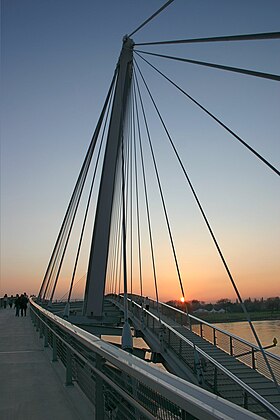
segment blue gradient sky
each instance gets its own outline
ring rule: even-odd
[[[163,1],[110,0],[101,2],[90,0],[1,0],[2,54],[1,193],[1,275],[0,294],[22,292],[37,293],[41,283],[57,233],[111,80],[121,47],[123,35],[130,32],[162,5]],[[279,221],[280,207],[279,178],[193,105],[156,77],[139,61],[178,147],[235,275],[239,286],[245,296],[272,296],[280,293]],[[276,166],[280,168],[280,149],[279,120],[280,90],[277,82],[150,58],[150,60],[220,118]],[[135,35],[135,42],[182,38],[279,31],[280,4],[278,0],[237,0],[233,2],[192,0],[176,0],[162,14]],[[189,297],[209,300],[233,295],[197,210],[189,196],[181,207],[177,203],[185,187],[171,163],[169,152],[161,144],[158,126],[151,120],[151,130],[160,154],[163,169],[171,165],[163,178],[169,188],[170,211],[175,220],[187,220],[184,235],[179,239],[182,224],[174,224],[174,230],[183,249],[180,254]],[[146,47],[147,50],[280,74],[280,49],[278,40],[264,41],[157,47]],[[161,280],[161,299],[177,298],[178,285],[173,292],[164,262]],[[152,294],[147,285],[147,294]]]

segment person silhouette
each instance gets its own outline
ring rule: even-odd
[[[8,300],[8,302],[11,309],[12,307],[14,302],[14,298],[13,295],[11,295]]]
[[[20,299],[19,294],[16,294],[14,305],[14,306],[16,310],[15,316],[17,317],[19,316],[20,306]]]
[[[20,298],[20,302],[21,316],[26,316],[27,305],[28,301],[28,297],[27,297],[26,293],[22,294],[21,294]]]

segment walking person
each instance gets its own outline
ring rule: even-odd
[[[7,303],[8,299],[7,294],[5,294],[3,300],[4,305],[4,309],[6,309],[7,305]]]
[[[21,294],[20,298],[20,302],[21,316],[26,316],[27,305],[28,301],[28,297],[27,297],[26,293],[22,294]]]
[[[20,299],[19,294],[16,294],[14,305],[14,306],[16,310],[15,316],[18,317],[19,317],[20,305]]]
[[[11,295],[8,300],[8,302],[11,309],[12,307],[14,302],[14,298],[13,295]]]

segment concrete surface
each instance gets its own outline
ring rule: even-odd
[[[59,362],[51,362],[51,356],[50,351],[44,349],[43,342],[39,337],[30,319],[29,310],[26,317],[15,317],[15,309],[0,309],[0,420],[18,420],[22,419],[29,420],[83,420],[94,419],[94,409],[89,401],[77,386],[68,387],[64,386],[65,378],[65,371]]]

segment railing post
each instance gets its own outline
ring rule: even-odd
[[[252,367],[255,371],[256,369],[256,363],[255,354],[255,350],[252,346]]]
[[[179,345],[179,355],[181,358],[182,348],[182,341],[180,338]]]
[[[217,396],[218,392],[218,370],[216,366],[215,365],[214,372],[214,380],[213,382],[214,392]]]
[[[53,334],[53,348],[52,357],[52,361],[55,362],[58,360],[57,357],[57,338],[55,334]]]
[[[202,339],[203,337],[203,325],[204,324],[200,323],[200,335]]]
[[[96,373],[95,394],[95,416],[96,420],[103,420],[104,418],[104,398],[103,385],[103,381],[100,376]],[[103,361],[102,357],[100,355],[96,355],[96,366],[97,370],[102,371]]]
[[[215,347],[217,343],[216,342],[216,330],[217,329],[213,328],[213,343]]]
[[[48,329],[46,324],[44,324],[44,347],[48,347]]]
[[[38,316],[36,313],[36,322],[35,320],[36,329],[37,333],[39,331],[40,321]]]
[[[231,336],[230,337],[230,355],[233,356],[234,352],[233,344],[233,340]]]
[[[42,338],[43,336],[43,323],[41,319],[39,322],[40,327],[39,328],[39,338]]]
[[[72,354],[71,350],[67,345],[66,352],[66,380],[65,385],[67,386],[71,386],[73,385],[72,378]]]
[[[243,405],[245,409],[248,409],[248,395],[246,391],[244,391],[244,400]]]

